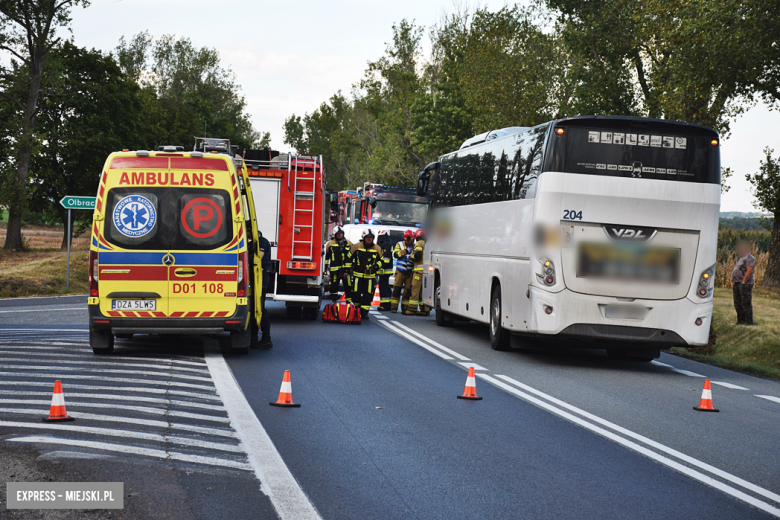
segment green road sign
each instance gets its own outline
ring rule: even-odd
[[[84,209],[91,210],[95,209],[96,197],[82,196],[66,196],[59,202],[63,207],[67,209]]]

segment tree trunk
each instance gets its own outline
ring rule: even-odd
[[[24,107],[22,125],[18,148],[17,170],[15,180],[15,191],[9,205],[9,219],[4,250],[23,250],[23,244],[21,230],[21,218],[27,207],[27,201],[28,197],[27,186],[30,163],[33,150],[34,127],[42,78],[44,52],[40,47],[34,55],[29,70],[29,79],[26,103]]]
[[[17,213],[12,210],[9,210],[9,218],[6,231],[6,239],[4,249],[14,251],[20,251],[24,249],[24,245],[22,239],[21,230],[22,222],[21,217],[22,217],[21,213]]]
[[[69,231],[68,226],[68,210],[63,208],[59,203],[55,203],[58,214],[63,224],[63,235],[61,245],[61,250],[67,250],[67,245],[68,233],[70,230],[70,235],[72,238],[73,228],[73,214],[71,217],[71,226]]]
[[[768,257],[768,264],[762,281],[761,286],[766,287],[776,288],[780,289],[780,223],[778,220],[779,212],[775,212]]]

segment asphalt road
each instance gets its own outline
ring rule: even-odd
[[[10,307],[0,305],[0,458],[32,446],[39,450],[38,468],[74,471],[84,479],[126,481],[126,518],[272,518],[280,507],[273,468],[259,472],[251,461],[280,458],[312,505],[323,519],[410,518],[769,518],[780,515],[780,456],[777,449],[780,420],[780,384],[665,355],[654,364],[609,360],[599,351],[574,350],[561,345],[517,345],[535,349],[493,353],[484,326],[462,323],[442,330],[429,318],[384,313],[357,327],[285,319],[282,306],[271,305],[275,349],[236,356],[219,353],[217,341],[209,339],[141,337],[119,344],[112,357],[98,359],[116,366],[86,364],[94,360],[86,344],[84,303],[51,300]],[[234,398],[227,395],[213,359],[225,359],[248,405],[275,449],[259,452],[252,439],[242,436],[248,417],[236,417]],[[54,431],[41,427],[54,377],[62,379],[70,414],[84,414],[69,425],[116,430],[111,435],[103,431]],[[301,408],[276,408],[267,403],[276,399],[284,370],[291,370],[293,394]],[[717,415],[695,412],[704,378],[711,378]],[[479,401],[459,401],[469,363],[477,368]],[[108,403],[113,393],[127,409],[88,408],[87,404]],[[165,458],[140,450],[120,452],[109,444],[163,451]],[[99,398],[69,394],[102,393]]]

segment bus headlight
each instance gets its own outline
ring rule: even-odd
[[[705,298],[709,296],[712,292],[713,288],[713,281],[715,270],[715,265],[713,265],[701,273],[700,277],[697,291],[697,295],[701,298]]]

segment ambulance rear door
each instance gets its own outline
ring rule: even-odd
[[[171,220],[170,230],[169,287],[169,313],[171,318],[197,318],[230,317],[236,312],[239,250],[245,250],[246,241],[243,235],[243,217],[235,175],[222,155],[213,158],[206,156],[199,158],[172,157],[170,168],[170,191],[169,200]]]
[[[93,245],[98,251],[98,281],[100,297],[100,312],[107,316],[118,317],[141,317],[148,318],[165,317],[168,312],[168,272],[163,260],[168,251],[166,212],[168,201],[168,157],[139,157],[134,155],[113,157],[99,188],[96,212],[102,220],[96,220],[93,231]]]

